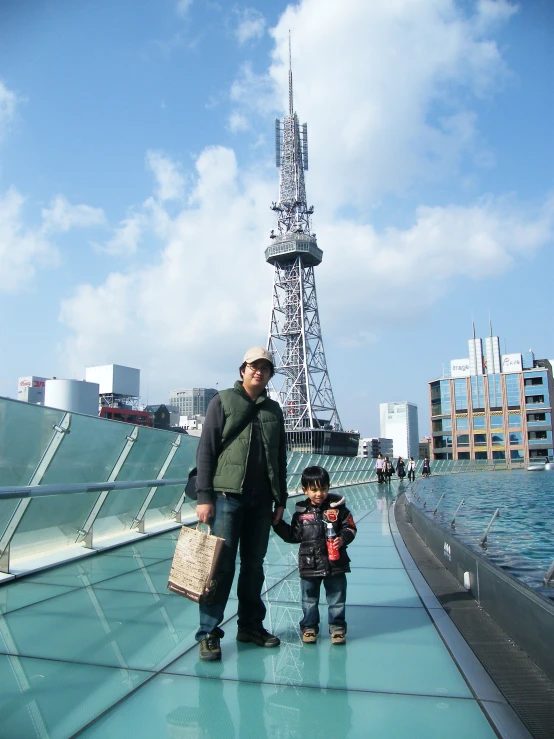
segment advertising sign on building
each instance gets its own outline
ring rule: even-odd
[[[25,377],[20,377],[18,383],[18,400],[35,404],[40,404],[44,403],[45,383],[47,378],[35,376],[29,376]]]
[[[463,359],[457,359],[451,360],[450,366],[451,372],[451,377],[455,378],[458,377],[466,377],[470,376],[470,362],[468,357]]]
[[[501,373],[513,373],[522,372],[523,369],[522,356],[521,354],[505,354],[501,356]]]

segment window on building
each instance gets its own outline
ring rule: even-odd
[[[511,451],[510,449],[510,458],[513,459],[523,459],[524,457],[524,451],[522,450],[516,450],[512,449]]]
[[[469,446],[469,434],[462,434],[456,436],[457,446],[460,447]]]
[[[524,380],[524,384],[526,387],[528,386],[543,385],[543,377],[539,375],[539,376],[525,378]]]
[[[492,455],[493,460],[496,459],[500,460],[504,460],[505,458],[505,451],[501,450],[493,450]]]
[[[511,432],[510,431],[509,436],[510,445],[521,445],[523,442],[523,436],[522,432]]]
[[[484,415],[482,416],[474,416],[473,419],[473,428],[476,429],[485,429],[486,427],[486,419]]]
[[[546,413],[530,413],[528,414],[527,415],[527,422],[529,423],[542,422],[546,422]]]
[[[533,404],[544,403],[544,395],[534,395],[530,396],[526,396],[526,403],[529,404]]]
[[[455,406],[456,410],[466,410],[468,406],[467,403],[467,386],[465,378],[459,378],[454,380]]]
[[[474,445],[477,446],[486,446],[487,444],[487,439],[486,434],[474,434]]]
[[[478,460],[486,460],[488,459],[487,452],[485,451],[476,451],[475,454],[475,459]]]
[[[548,438],[547,431],[545,430],[541,430],[539,431],[529,431],[528,434],[528,439],[531,440],[543,440]]]
[[[440,384],[442,414],[450,414],[451,410],[451,403],[450,384],[450,380],[441,380]]]
[[[469,428],[469,420],[467,416],[463,416],[465,417],[457,417],[456,420],[456,426],[457,430],[468,430]]]
[[[485,405],[484,394],[484,380],[483,376],[471,376],[472,405],[473,409],[484,409]]]
[[[491,440],[493,445],[504,445],[505,441],[505,438],[503,433],[492,433]]]
[[[521,414],[510,413],[508,416],[508,423],[509,427],[519,427],[521,426],[522,418]]]
[[[458,455],[458,459],[461,460],[469,460],[470,458],[470,452],[459,452]]]
[[[488,376],[489,402],[489,408],[502,408],[502,403],[501,380],[500,374],[492,374]]]
[[[491,415],[490,420],[490,427],[493,428],[503,428],[504,424],[504,419],[502,415]]]
[[[507,397],[507,402],[509,407],[520,407],[519,374],[506,374],[505,377]]]

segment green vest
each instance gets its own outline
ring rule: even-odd
[[[265,395],[259,396],[254,403],[246,394],[240,381],[236,381],[233,389],[224,390],[219,392],[221,403],[225,416],[225,423],[222,434],[223,450],[219,456],[213,480],[213,490],[229,493],[241,493],[246,470],[251,438],[251,418],[256,414],[259,419],[272,494],[277,503],[281,503],[281,490],[279,470],[279,452],[283,419],[280,405]],[[257,410],[252,409],[255,403]],[[231,439],[230,445],[225,444]]]

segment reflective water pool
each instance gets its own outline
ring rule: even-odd
[[[543,586],[543,579],[554,558],[554,472],[531,472],[524,470],[515,470],[434,476],[425,479],[419,478],[412,487],[397,485],[398,493],[405,487],[413,497],[416,506],[425,508],[429,516],[449,529],[466,544],[484,553],[495,564],[532,587],[543,596],[554,599],[554,581],[550,587]],[[497,507],[500,511],[488,534],[486,551],[478,545]],[[464,504],[456,516],[455,529],[450,529],[450,523],[462,499]],[[444,492],[444,496],[435,515],[432,514]]]

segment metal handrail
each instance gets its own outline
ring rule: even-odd
[[[0,499],[29,498],[76,493],[96,493],[105,491],[133,489],[179,485],[186,485],[188,481],[188,478],[130,481],[87,483],[53,484],[26,486],[14,486],[0,487]]]
[[[484,534],[479,543],[481,547],[486,548],[486,544],[489,532],[495,519],[499,516],[500,512],[500,508],[497,508],[494,513],[488,525]]]

